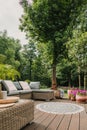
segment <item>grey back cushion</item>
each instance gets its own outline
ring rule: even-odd
[[[31,89],[40,89],[40,82],[39,81],[37,82],[30,82],[30,85]]]

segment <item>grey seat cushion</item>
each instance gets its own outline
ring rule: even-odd
[[[24,94],[33,92],[30,90],[18,90],[16,91],[10,91],[8,94],[8,96],[15,95]]]
[[[33,91],[31,90],[20,90],[20,92],[21,94],[30,93]]]
[[[33,89],[40,89],[40,82],[38,81],[36,82],[30,82],[30,88]]]
[[[20,90],[16,90],[18,91],[11,91],[8,93],[8,97],[9,96],[19,95],[20,91],[19,93]]]
[[[45,93],[48,92],[46,93],[55,92],[53,90],[45,89],[35,89],[31,91],[41,93]]]

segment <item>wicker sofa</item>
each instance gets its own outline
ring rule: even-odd
[[[7,91],[7,95],[10,96],[17,96],[21,98],[19,99],[31,99],[32,97],[32,90],[28,89],[23,89],[19,83],[20,82],[13,82],[10,80],[3,80],[1,81],[2,89],[3,91]]]
[[[10,80],[2,80],[1,82],[2,86],[2,90],[8,91],[7,92],[8,96],[18,96],[22,99],[32,99],[37,100],[35,99],[44,100],[50,101],[48,100],[54,99],[54,91],[52,90],[43,90],[39,88],[40,86],[40,82],[31,82],[30,85],[26,82],[25,81],[13,82]]]

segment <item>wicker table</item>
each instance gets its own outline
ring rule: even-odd
[[[14,103],[18,102],[20,98],[18,97],[13,96],[9,96],[5,99],[0,99],[0,105],[5,104]]]
[[[6,108],[1,109],[0,107],[0,130],[19,130],[27,124],[31,122],[34,118],[34,101],[30,100],[20,100],[12,106],[7,108]]]

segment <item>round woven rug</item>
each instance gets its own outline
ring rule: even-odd
[[[47,103],[43,103],[36,105],[36,108],[40,110],[48,113],[59,114],[74,114],[79,112],[84,111],[84,107],[82,107],[82,106],[70,103],[66,103],[54,102],[45,102]]]

